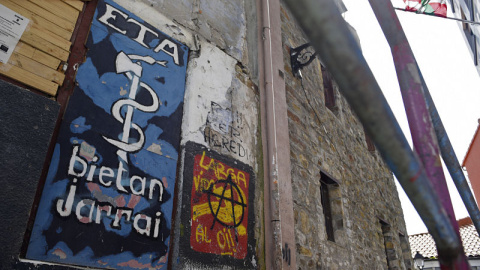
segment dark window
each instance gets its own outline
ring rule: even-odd
[[[389,269],[393,269],[399,266],[394,263],[398,263],[398,257],[395,248],[393,234],[391,226],[383,220],[379,220],[380,223],[383,236],[384,244],[385,251],[388,268]]]
[[[320,186],[321,196],[321,200],[323,211],[325,221],[325,225],[327,237],[328,240],[335,242],[334,226],[336,222],[334,212],[341,212],[332,210],[332,189],[338,189],[338,183],[333,180],[328,176],[325,173],[321,172]],[[338,222],[336,223],[341,223],[341,217]]]
[[[327,184],[322,181],[321,182],[321,188],[320,186],[321,194],[321,198],[323,210],[323,215],[324,213],[326,231],[327,235],[327,239],[331,241],[335,241],[334,236],[333,225],[332,214],[329,195],[328,186]]]
[[[334,91],[332,77],[329,71],[322,65],[321,67],[323,80],[324,92],[325,106],[332,111],[336,111],[335,93]]]
[[[376,151],[374,150],[376,149],[372,139],[370,137],[365,131],[364,129],[365,139],[367,146],[368,151],[372,152]]]
[[[474,64],[478,66],[478,55],[476,41],[476,37],[473,33],[470,24],[466,22],[462,23],[464,33],[468,43],[472,51],[473,55]],[[472,10],[473,4],[471,1],[467,1],[467,4],[470,10]],[[461,19],[466,20],[467,20],[466,15],[461,10]],[[471,14],[470,18],[474,18],[472,11]]]

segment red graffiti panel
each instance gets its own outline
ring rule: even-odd
[[[224,163],[207,156],[205,151],[201,154],[197,154],[194,159],[193,176],[193,181],[191,193],[191,220],[190,245],[192,249],[198,252],[229,256],[239,259],[243,259],[247,256],[248,236],[248,196],[250,175],[246,172],[236,168],[229,166]]]

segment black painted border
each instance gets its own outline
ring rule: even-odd
[[[255,198],[255,189],[256,181],[252,167],[244,163],[229,157],[220,154],[202,145],[189,141],[184,147],[185,153],[183,169],[183,178],[182,199],[180,222],[179,226],[181,227],[180,233],[179,256],[182,260],[186,260],[194,264],[200,263],[206,266],[233,266],[237,269],[251,269],[255,267],[254,263],[257,259],[255,253],[255,239],[254,235],[255,215],[255,208],[254,204]],[[190,248],[191,216],[191,212],[190,199],[192,190],[193,178],[194,159],[197,154],[202,154],[203,151],[206,151],[207,156],[223,163],[229,166],[237,168],[250,174],[248,194],[248,216],[247,231],[248,235],[247,242],[247,254],[245,259],[236,259],[232,257],[194,251]]]

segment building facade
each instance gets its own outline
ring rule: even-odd
[[[480,150],[479,145],[480,147],[479,136],[479,130],[478,126],[476,130],[463,161],[462,167],[466,169],[471,186],[478,206],[478,202],[480,199],[480,170],[477,165],[480,160]],[[480,125],[480,120],[479,123]]]
[[[480,14],[478,11],[478,7],[480,6],[480,2],[477,0],[449,0],[449,7],[455,17],[464,21],[459,23],[459,25],[463,31],[464,35],[465,41],[469,47],[473,62],[479,73],[480,73],[480,67],[479,58],[480,54],[479,50],[480,46],[480,29],[478,24],[476,23],[480,21]],[[469,23],[468,21],[472,22],[474,23]]]
[[[82,267],[133,269],[412,269],[411,255],[402,210],[392,175],[339,91],[333,76],[318,58],[298,71],[292,69],[292,52],[303,54],[310,49],[294,50],[308,41],[282,1],[186,1],[118,0],[19,2],[1,0],[3,14],[10,13],[29,22],[9,60],[0,66],[2,98],[1,102],[2,170],[8,173],[2,178],[3,215],[1,255],[2,267],[6,269],[66,269]]]

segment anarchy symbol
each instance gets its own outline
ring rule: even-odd
[[[209,190],[204,191],[208,196],[208,203],[212,214],[214,219],[211,228],[212,230],[216,222],[217,222],[228,228],[234,228],[239,226],[242,222],[244,217],[246,205],[241,191],[237,184],[236,184],[231,180],[231,176],[230,174],[226,180],[219,180],[214,184],[210,186]],[[236,217],[235,214],[235,206],[241,207],[241,214]],[[221,194],[214,192],[214,186],[218,186],[220,185],[224,185],[216,188],[218,189],[222,189]],[[213,197],[219,199],[218,206],[214,210],[216,202],[212,202]],[[231,215],[230,217],[228,211],[231,206]],[[222,207],[222,201],[225,204]]]

